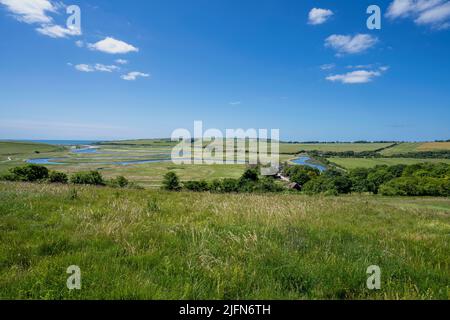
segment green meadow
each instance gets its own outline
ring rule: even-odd
[[[420,163],[445,163],[450,164],[450,159],[421,159],[399,158],[329,158],[328,160],[339,165],[340,166],[347,169],[364,168],[372,168],[378,165],[386,165],[391,166],[400,164],[409,165]]]
[[[81,171],[98,170],[107,180],[121,175],[146,189],[116,189],[104,187],[12,182],[0,182],[0,299],[448,299],[450,294],[450,199],[426,197],[386,197],[364,194],[333,196],[309,196],[290,191],[274,194],[225,194],[161,191],[162,177],[168,172],[175,172],[182,181],[239,178],[246,169],[246,165],[177,165],[167,162],[121,165],[120,162],[164,159],[169,155],[173,144],[166,140],[138,140],[102,143],[94,153],[75,153],[69,148],[30,143],[0,142],[0,173],[5,173],[10,168],[24,165],[26,160],[48,158],[62,163],[46,167],[70,174]],[[340,151],[379,150],[391,144],[281,144],[282,161],[297,158],[297,152],[306,152],[306,147]],[[331,161],[347,169],[422,162],[450,162],[442,159],[360,158],[332,158]],[[67,268],[73,265],[80,266],[82,274],[82,291],[69,291],[66,286]],[[382,271],[382,290],[372,291],[366,288],[367,267],[378,264]]]
[[[450,290],[450,238],[450,200],[445,198],[388,198],[372,196],[353,196],[331,197],[278,194],[271,195],[168,192],[156,190],[121,190],[105,188],[13,183],[0,183],[0,299],[448,299]],[[69,291],[66,287],[66,270],[71,264],[81,267],[82,290]],[[366,288],[366,268],[376,264],[382,269],[381,290],[371,291]]]

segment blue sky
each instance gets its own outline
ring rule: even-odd
[[[192,129],[194,120],[203,120],[205,128],[255,128],[280,129],[281,137],[287,140],[427,140],[450,139],[450,0],[331,1],[176,0],[153,1],[123,0],[0,0],[0,139],[113,139],[169,137],[176,128]],[[378,4],[382,11],[382,30],[369,30],[366,25],[368,5]],[[81,32],[66,27],[66,6],[77,5],[81,8]]]

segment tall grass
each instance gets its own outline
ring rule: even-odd
[[[128,190],[118,191],[107,188],[42,185],[19,183],[0,183],[0,299],[31,299],[414,299],[448,299],[450,278],[449,265],[450,199],[408,199],[413,205],[405,205],[405,200],[366,196],[326,197],[312,197],[297,195],[244,195]],[[382,269],[382,287],[378,292],[366,289],[366,267],[376,264]],[[71,264],[80,266],[82,274],[82,290],[70,292],[66,287],[66,270]]]

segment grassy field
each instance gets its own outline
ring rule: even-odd
[[[390,166],[400,164],[410,165],[418,163],[428,162],[433,163],[446,163],[450,164],[450,159],[424,159],[394,158],[329,158],[328,160],[341,166],[347,169],[362,168],[372,168],[378,165],[386,165]]]
[[[303,151],[329,151],[336,152],[353,151],[357,152],[368,151],[373,151],[388,147],[392,145],[391,143],[346,143],[312,144],[294,144],[280,143],[280,153],[289,153],[294,154],[299,153]]]
[[[49,153],[56,152],[64,150],[64,148],[59,146],[54,146],[46,144],[33,143],[23,142],[16,142],[0,141],[0,161],[8,160],[8,157],[14,158],[16,157],[20,157],[24,155],[29,155],[34,154],[34,155],[42,153]]]
[[[262,299],[449,299],[450,279],[450,199],[385,198],[368,196],[328,197],[310,197],[298,195],[224,195],[135,190],[115,190],[106,188],[0,183],[0,299]],[[379,291],[366,290],[366,267],[376,264],[382,269],[382,285]],[[69,291],[66,287],[66,268],[78,264],[82,273],[82,291]]]
[[[443,151],[450,150],[450,142],[428,142],[426,143],[402,143],[398,145],[388,149],[381,151],[381,154],[388,156],[404,153],[418,152],[431,151]]]

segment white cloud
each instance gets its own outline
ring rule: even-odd
[[[65,38],[68,36],[77,36],[81,35],[81,31],[75,28],[65,28],[58,25],[44,25],[36,29],[38,32],[44,35],[54,38]]]
[[[415,22],[420,25],[431,25],[438,28],[448,28],[450,21],[450,2],[432,8],[421,13]]]
[[[90,49],[99,51],[111,54],[125,54],[131,52],[137,52],[140,50],[139,49],[127,43],[120,40],[117,40],[111,37],[108,37],[94,44],[89,44],[88,46]]]
[[[84,47],[84,42],[80,40],[79,40],[75,42],[76,46],[80,48]]]
[[[119,70],[120,68],[114,65],[109,65],[97,64],[94,66],[95,70],[102,72],[111,72]]]
[[[114,61],[118,64],[119,64],[123,65],[128,64],[128,60],[122,59],[118,59]]]
[[[326,77],[326,80],[333,82],[340,82],[344,84],[359,84],[371,82],[374,78],[379,77],[386,71],[390,68],[386,66],[380,68],[377,70],[358,70],[342,74],[337,74]]]
[[[228,104],[233,105],[240,105],[243,103],[240,101],[233,101],[235,102],[231,102]]]
[[[69,36],[76,36],[81,35],[81,31],[75,28],[66,28],[59,25],[55,25],[52,18],[48,13],[58,13],[58,10],[64,7],[63,3],[47,0],[0,0],[0,4],[6,5],[8,11],[12,13],[15,18],[19,21],[31,24],[40,24],[40,27],[36,28],[36,31],[44,35],[54,38],[65,38]]]
[[[309,13],[309,18],[308,23],[312,25],[317,25],[325,23],[334,13],[330,10],[329,9],[313,8]]]
[[[450,1],[446,0],[394,0],[390,5],[386,14],[387,17],[391,19],[402,18],[409,18],[414,19],[414,22],[418,25],[427,25],[439,29],[444,29],[450,27]]]
[[[373,64],[367,64],[365,65],[349,65],[345,68],[352,69],[369,69],[373,67]]]
[[[363,52],[374,46],[378,42],[377,38],[368,34],[358,34],[354,36],[346,35],[332,35],[328,37],[325,41],[325,46],[330,47],[337,51],[338,55],[347,54],[354,54]]]
[[[106,65],[97,63],[93,66],[86,64],[81,64],[75,65],[75,69],[82,72],[96,72],[94,71],[103,72],[108,72],[110,73],[114,71],[118,71],[120,69],[118,66],[112,65]]]
[[[19,21],[31,24],[34,23],[42,23],[47,24],[52,22],[52,18],[46,14],[47,12],[51,12],[55,13],[57,11],[57,7],[53,5],[51,1],[47,0],[0,0],[0,4],[6,5],[8,11],[10,11],[14,16]]]
[[[381,75],[380,72],[375,71],[359,70],[343,74],[331,75],[326,78],[328,80],[334,82],[338,81],[345,84],[353,84],[366,83],[372,81],[374,77],[377,77]]]
[[[92,66],[85,64],[77,64],[79,65],[75,65],[75,69],[82,72],[94,72],[95,70]]]
[[[323,70],[330,70],[335,68],[337,66],[333,63],[331,64],[324,64],[320,66],[320,69]]]
[[[139,72],[131,72],[129,73],[121,76],[122,79],[128,81],[133,81],[137,79],[139,77],[149,77],[150,75],[145,73]]]

